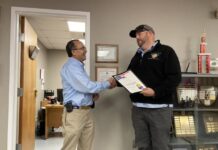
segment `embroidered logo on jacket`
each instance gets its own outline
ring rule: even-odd
[[[150,59],[157,60],[161,53],[151,53],[151,58],[148,59]]]

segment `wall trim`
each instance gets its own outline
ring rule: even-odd
[[[10,58],[9,79],[9,101],[8,116],[7,149],[8,150],[15,150],[16,148],[17,133],[18,135],[17,126],[18,122],[17,122],[19,118],[17,117],[18,109],[18,104],[17,89],[19,86],[19,76],[20,70],[19,65],[20,59],[19,44],[18,39],[19,16],[22,15],[26,16],[27,15],[41,15],[62,16],[66,16],[68,17],[77,15],[78,16],[82,16],[86,18],[86,36],[85,38],[86,42],[86,46],[88,50],[86,56],[87,54],[87,57],[85,63],[86,70],[89,75],[90,75],[90,50],[89,52],[90,46],[90,12],[70,11],[64,10],[44,9],[38,8],[16,7],[12,7],[11,10],[11,14],[10,45]]]

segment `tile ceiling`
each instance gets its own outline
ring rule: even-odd
[[[38,36],[39,41],[48,49],[57,50],[64,50],[67,42],[68,41],[72,39],[84,39],[85,33],[81,32],[70,32],[68,29],[67,21],[80,21],[85,22],[85,18],[84,18],[81,16],[60,17],[54,16],[37,16],[31,15],[33,16],[26,16],[28,20],[36,32]]]

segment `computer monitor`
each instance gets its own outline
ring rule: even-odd
[[[57,89],[57,101],[61,102],[59,103],[62,104],[63,104],[63,89]]]
[[[54,90],[44,90],[44,98],[46,98],[50,96],[54,96]]]

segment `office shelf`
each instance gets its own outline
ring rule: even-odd
[[[191,105],[186,104],[181,105],[181,97],[179,101],[178,95],[175,101],[173,111],[173,118],[172,137],[170,143],[171,149],[174,150],[180,149],[185,150],[201,150],[203,146],[206,150],[210,147],[213,147],[208,149],[213,150],[211,149],[217,150],[218,144],[218,102],[217,98],[218,80],[218,74],[197,74],[193,73],[193,74],[187,73],[189,74],[182,74],[182,81],[178,88],[193,88],[197,90],[197,95],[195,99],[191,99]],[[212,103],[207,106],[205,105],[206,97],[202,101],[202,96],[200,99],[200,90],[204,86],[213,86],[215,90],[215,96],[216,100]],[[190,128],[190,133],[192,128],[196,132],[185,134],[189,132],[187,128]],[[188,103],[189,101],[182,99],[183,103]],[[189,91],[184,91],[187,92]],[[205,94],[206,96],[206,91]],[[184,93],[187,94],[189,93]]]

